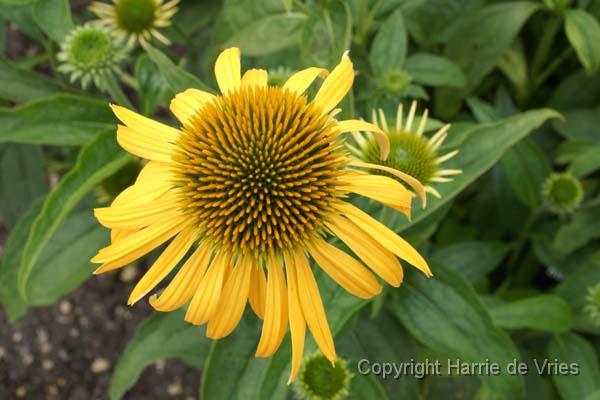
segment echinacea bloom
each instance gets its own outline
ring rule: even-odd
[[[305,357],[297,379],[294,384],[294,391],[297,399],[306,400],[343,400],[349,395],[351,381],[354,375],[349,370],[347,361],[339,356],[334,365],[321,353],[318,351]]]
[[[554,214],[561,215],[571,214],[575,209],[579,207],[583,199],[584,195],[583,187],[580,181],[570,172],[564,172],[562,173],[552,173],[545,181],[542,188],[542,197],[545,207]]]
[[[114,38],[108,28],[91,24],[75,27],[67,36],[61,45],[61,50],[56,57],[61,63],[58,68],[59,71],[69,75],[71,83],[79,80],[84,90],[92,82],[98,89],[105,89],[109,80],[113,78],[114,74],[119,74],[121,70],[120,65],[128,54],[128,49],[122,39]]]
[[[101,273],[124,266],[170,240],[169,244],[133,289],[128,304],[133,304],[154,289],[187,254],[191,253],[161,294],[150,298],[151,305],[158,311],[172,311],[190,302],[184,319],[193,324],[207,324],[207,337],[220,339],[234,330],[241,318],[247,302],[264,322],[256,356],[269,357],[278,349],[289,324],[292,346],[291,381],[297,373],[302,357],[307,325],[321,351],[333,363],[337,357],[318,287],[309,262],[309,256],[335,281],[352,294],[367,299],[381,292],[381,286],[371,271],[393,286],[399,286],[404,276],[397,256],[431,276],[427,263],[413,247],[381,223],[345,200],[346,194],[355,193],[374,199],[409,215],[413,194],[395,179],[363,172],[360,168],[382,168],[405,180],[425,201],[425,194],[419,182],[407,175],[390,168],[352,161],[344,150],[342,133],[358,130],[370,131],[381,138],[382,154],[388,153],[386,137],[375,125],[359,120],[336,121],[334,108],[351,88],[354,76],[352,63],[346,54],[330,74],[319,68],[307,68],[292,75],[282,87],[268,86],[267,71],[252,68],[240,76],[240,49],[230,48],[220,54],[214,67],[221,94],[215,95],[196,89],[188,89],[173,98],[170,108],[181,123],[181,129],[172,128],[119,106],[111,107],[121,122],[117,131],[117,141],[128,152],[149,160],[134,184],[117,196],[110,207],[96,209],[95,214],[101,224],[111,229],[112,243],[100,251],[91,261],[102,264],[95,273]],[[326,234],[335,235],[367,265],[324,240]],[[312,102],[303,93],[317,77],[327,76]]]
[[[403,172],[415,178],[424,185],[425,191],[439,198],[441,194],[431,185],[435,183],[443,183],[452,181],[451,176],[463,173],[458,169],[440,169],[441,164],[458,154],[459,150],[454,150],[443,155],[438,155],[438,150],[446,138],[450,124],[444,125],[429,138],[424,137],[424,133],[428,117],[427,108],[422,115],[418,126],[414,131],[413,126],[415,118],[417,104],[414,100],[404,123],[403,108],[402,103],[398,107],[395,125],[390,128],[383,110],[372,111],[372,121],[389,136],[390,146],[389,157],[383,161],[379,161],[381,157],[380,151],[376,143],[369,138],[365,138],[360,132],[354,132],[353,135],[357,146],[347,145],[355,157],[368,162],[381,164]]]
[[[149,41],[154,37],[168,46],[171,42],[162,34],[157,30],[171,25],[171,19],[178,9],[177,6],[180,0],[172,0],[165,2],[162,0],[113,0],[113,4],[96,1],[88,8],[99,17],[98,22],[112,28],[120,35],[128,39],[128,45],[132,46],[134,43],[138,42],[144,46],[148,45]]]

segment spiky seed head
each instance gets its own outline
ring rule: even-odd
[[[394,69],[385,72],[382,77],[381,84],[384,90],[392,94],[399,95],[405,93],[411,81],[411,77],[403,70]]]
[[[139,34],[153,28],[159,7],[155,0],[119,0],[116,4],[115,11],[116,21],[119,27],[125,31],[130,33]]]
[[[547,178],[543,186],[542,192],[545,205],[550,211],[556,214],[565,214],[570,213],[580,205],[583,198],[583,188],[580,181],[569,172],[563,173],[553,173]]]
[[[341,400],[347,397],[349,393],[350,382],[353,376],[349,369],[346,361],[342,358],[338,358],[334,365],[319,351],[308,356],[303,360],[302,367],[299,373],[298,378],[294,385],[295,392],[298,398],[306,400]]]

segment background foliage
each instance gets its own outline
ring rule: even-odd
[[[227,45],[241,47],[244,67],[299,68],[312,65],[332,67],[349,48],[358,74],[353,92],[343,103],[346,116],[368,117],[371,108],[380,107],[392,114],[398,103],[419,99],[436,119],[453,123],[443,150],[459,148],[461,153],[447,165],[464,170],[453,182],[436,186],[443,198],[431,200],[426,210],[417,210],[412,221],[389,218],[383,209],[370,210],[421,249],[431,263],[435,278],[428,279],[408,270],[405,284],[368,303],[350,296],[322,275],[317,276],[338,350],[354,371],[351,398],[532,398],[595,399],[600,397],[600,329],[585,312],[587,289],[600,282],[600,23],[600,0],[491,1],[477,0],[307,0],[183,0],[173,25],[164,32],[175,44],[134,51],[125,70],[133,77],[136,89],[122,86],[141,113],[175,124],[166,110],[171,96],[189,87],[215,88],[212,67],[217,53]],[[69,84],[65,76],[55,72],[58,44],[72,27],[92,17],[86,12],[72,16],[67,0],[0,0],[1,39],[10,21],[44,52],[15,59],[0,58],[0,218],[10,234],[0,261],[0,302],[13,321],[24,315],[29,307],[52,304],[90,277],[93,267],[87,260],[108,241],[108,233],[95,222],[90,209],[110,198],[112,183],[129,184],[133,159],[114,142],[116,121],[107,105],[109,98],[104,94]],[[291,350],[284,344],[272,359],[253,358],[261,324],[253,318],[245,318],[234,335],[213,343],[204,338],[203,329],[183,323],[182,311],[150,315],[131,339],[113,375],[109,396],[117,400],[133,385],[144,367],[162,357],[178,357],[203,370],[201,399],[285,398],[291,395],[286,383]],[[505,365],[515,359],[528,363],[546,358],[580,365],[579,375],[472,376],[387,379],[357,374],[355,361],[363,358],[384,362],[455,358],[474,363],[488,359]],[[545,209],[541,186],[552,171],[569,170],[584,182],[585,203],[571,215],[554,216]]]

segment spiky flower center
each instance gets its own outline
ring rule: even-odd
[[[348,396],[349,385],[352,375],[349,371],[345,360],[339,358],[333,367],[329,360],[323,355],[319,353],[315,353],[304,360],[295,389],[300,398],[308,400],[316,400],[327,399],[340,400]]]
[[[427,139],[412,132],[402,131],[392,131],[388,133],[390,141],[390,152],[389,156],[385,161],[381,161],[379,146],[374,140],[370,140],[365,150],[365,158],[367,162],[384,165],[401,171],[410,175],[418,180],[424,185],[428,184],[435,175],[438,169],[435,152],[428,144]],[[394,176],[374,169],[371,173],[386,175],[394,178]]]
[[[156,17],[157,5],[155,0],[119,0],[116,5],[116,19],[119,26],[128,32],[138,34],[153,28]]]
[[[347,161],[338,138],[339,132],[335,121],[307,98],[277,87],[244,87],[204,105],[185,127],[176,144],[178,148],[173,159],[177,163],[175,184],[181,188],[181,205],[197,222],[203,233],[221,247],[236,251],[264,254],[268,252],[288,249],[312,237],[328,216],[341,193],[338,188],[338,177],[344,172],[339,169]]]
[[[570,212],[580,204],[583,197],[583,189],[579,180],[569,173],[563,173],[559,174],[553,174],[546,180],[543,191],[544,198],[547,205],[550,209],[556,212]]]
[[[89,27],[78,31],[72,36],[69,47],[69,58],[71,63],[81,68],[87,69],[100,68],[112,62],[113,48],[112,40],[108,33],[99,28]]]

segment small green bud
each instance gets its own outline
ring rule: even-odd
[[[545,181],[542,191],[544,202],[547,208],[552,212],[556,214],[565,214],[570,213],[580,205],[583,198],[583,189],[580,181],[569,172],[563,173],[553,173]]]
[[[385,91],[396,95],[400,95],[406,92],[411,81],[411,77],[405,72],[401,70],[390,70],[385,72],[383,76],[381,81],[381,85]]]
[[[308,356],[303,360],[302,367],[300,371],[294,387],[297,397],[304,400],[341,400],[348,396],[350,384],[353,375],[349,371],[346,361],[339,357],[335,363],[335,367],[320,351]]]

